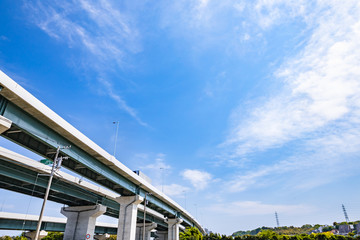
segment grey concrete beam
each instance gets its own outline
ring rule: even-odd
[[[94,206],[90,206],[68,207],[63,207],[60,212],[67,217],[67,221],[63,240],[85,239],[94,240],[94,234],[95,228],[96,218],[106,212],[106,207],[102,205],[96,205]]]

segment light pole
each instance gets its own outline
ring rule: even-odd
[[[184,205],[186,211],[186,199],[187,195],[186,197],[186,191],[184,190],[183,192],[185,196],[185,200],[184,202],[185,204]]]
[[[115,139],[114,148],[114,152],[113,155],[115,159],[116,157],[116,151],[117,139],[118,133],[119,121],[115,121],[115,122],[112,123],[115,124],[116,124],[116,132]]]
[[[198,219],[197,214],[197,204],[193,204],[195,205],[196,214],[195,212],[195,218]]]
[[[161,171],[162,185],[162,194],[164,191],[163,192],[164,183],[164,176],[163,172],[164,168],[161,167],[160,169]]]
[[[43,202],[41,210],[39,217],[36,231],[35,240],[38,240],[40,229],[42,223],[42,219],[45,207],[48,197],[52,181],[54,174],[56,170],[60,169],[61,165],[63,159],[67,159],[69,157],[62,157],[58,158],[58,157],[60,150],[60,146],[58,146],[53,163],[52,169],[50,175],[50,176],[47,187]],[[62,147],[65,148],[69,148],[72,146],[68,146],[66,147]]]

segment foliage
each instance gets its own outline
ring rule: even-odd
[[[12,237],[8,236],[4,236],[0,237],[0,240],[27,240],[27,238],[21,235],[20,236],[16,236]]]
[[[308,234],[302,233],[304,234],[290,235],[278,234],[275,230],[266,229],[261,231],[256,235],[250,235],[250,234],[239,236],[232,237],[232,236],[227,237],[221,236],[218,234],[211,233],[210,235],[205,235],[203,240],[232,240],[230,239],[237,240],[360,240],[360,236],[353,236],[354,234],[352,233],[346,236],[340,235],[335,235],[330,232],[316,233]],[[305,228],[311,228],[308,226],[302,226]],[[286,230],[293,228],[295,227],[290,227]]]
[[[23,236],[17,236],[12,239],[16,240],[27,240],[27,238]]]
[[[46,240],[63,240],[63,236],[64,234],[60,232],[49,232],[48,235],[41,239]]]
[[[117,239],[117,235],[109,235],[111,236],[107,239],[110,240],[116,240]]]
[[[189,227],[191,228],[186,228],[184,232],[180,232],[180,240],[201,240],[203,239],[203,235],[201,233],[198,229],[194,227]]]
[[[12,237],[8,236],[2,236],[1,238],[0,236],[0,240],[12,240]]]

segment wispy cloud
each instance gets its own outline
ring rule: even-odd
[[[187,187],[177,184],[169,184],[171,185],[157,186],[158,189],[163,189],[164,193],[165,194],[172,197],[183,198],[185,198],[185,192],[188,192],[190,189]]]
[[[299,214],[308,213],[314,211],[313,207],[300,204],[298,205],[289,205],[271,204],[263,203],[259,201],[235,201],[228,203],[221,203],[212,205],[207,207],[208,211],[215,212],[223,214],[225,213],[234,216],[260,215],[274,214],[275,210],[280,213]]]
[[[148,153],[146,154],[136,154],[134,161],[137,165],[138,169],[142,171],[152,179],[152,183],[160,189],[165,188],[165,184],[169,185],[169,182],[167,178],[171,173],[172,169],[171,165],[167,163],[166,159],[166,155],[162,153],[152,154],[154,153]]]
[[[181,174],[185,180],[187,180],[198,190],[202,190],[206,188],[212,179],[212,175],[207,172],[198,170],[185,169]]]
[[[147,165],[143,166],[143,169],[157,170],[158,171],[163,170],[167,170],[171,169],[171,166],[165,162],[165,159],[166,155],[162,153],[160,153],[156,155],[155,161]]]
[[[104,80],[108,73],[113,73],[115,68],[123,68],[126,64],[126,56],[137,53],[141,51],[140,42],[140,35],[129,17],[121,12],[109,0],[94,1],[74,0],[69,2],[57,1],[53,1],[49,4],[45,4],[41,1],[29,3],[25,3],[25,7],[31,15],[32,21],[41,29],[51,37],[60,42],[65,43],[77,53],[81,56],[75,58],[84,63],[80,64],[87,71],[91,70],[97,72],[98,76],[94,80],[102,85],[105,92],[117,103],[119,107],[130,115],[141,125],[148,126],[139,117],[135,110],[128,105],[120,94],[117,93],[110,80]]]
[[[266,101],[258,104],[245,119],[234,119],[234,127],[226,143],[234,148],[233,157],[242,156],[255,151],[263,151],[267,149],[282,146],[290,141],[314,134],[323,135],[322,129],[331,125],[339,126],[339,122],[350,123],[352,117],[357,117],[359,105],[360,71],[358,67],[360,61],[357,49],[359,48],[360,26],[357,16],[360,11],[360,4],[356,1],[344,3],[333,1],[326,5],[322,15],[313,23],[317,26],[303,51],[284,63],[273,76],[284,83],[284,88]]]
[[[358,40],[360,36],[360,3],[356,1],[328,1],[318,3],[314,12],[302,15],[313,30],[303,49],[291,58],[285,60],[281,66],[274,72],[273,77],[282,88],[275,90],[269,98],[254,102],[247,115],[235,109],[233,114],[231,131],[225,143],[220,146],[224,154],[221,158],[232,164],[245,158],[249,159],[258,153],[289,146],[294,150],[288,155],[283,155],[279,159],[252,169],[247,173],[235,176],[233,180],[228,180],[231,186],[229,190],[234,192],[247,190],[251,187],[270,184],[281,176],[292,173],[287,182],[298,188],[310,188],[329,183],[341,177],[349,176],[357,173],[352,169],[358,165],[356,159],[359,155],[360,133],[359,121],[360,117],[360,71],[358,67],[360,63],[360,44]],[[283,1],[264,1],[263,3],[276,2]]]
[[[9,41],[9,40],[6,36],[2,35],[0,35],[0,41]]]
[[[139,118],[137,113],[136,110],[129,106],[128,105],[121,96],[115,93],[112,84],[108,81],[104,79],[100,78],[97,80],[103,85],[106,90],[108,95],[118,104],[118,106],[124,110],[131,116],[141,125],[147,127],[148,127],[148,124],[144,122]]]

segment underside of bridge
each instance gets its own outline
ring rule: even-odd
[[[0,95],[0,114],[13,122],[11,128],[1,134],[4,137],[26,148],[47,159],[52,160],[55,156],[56,150],[58,146],[72,146],[68,149],[64,149],[60,151],[59,157],[63,156],[69,157],[63,160],[62,166],[76,173],[118,193],[122,196],[130,196],[136,194],[144,197],[147,192],[124,177],[120,175],[112,169],[115,166],[106,165],[84,151],[55,131],[49,128],[44,124],[36,119],[27,112],[16,105],[4,97]],[[160,213],[166,217],[171,218],[180,217],[184,220],[183,225],[188,226],[194,226],[195,224],[187,218],[154,196],[148,196],[148,207]],[[80,202],[85,200],[79,200]]]
[[[9,161],[0,158],[0,186],[5,189],[40,198],[44,198],[47,184],[49,176],[46,176],[20,166]],[[52,183],[51,190],[48,199],[56,202],[70,206],[83,206],[99,204],[106,206],[108,210],[103,214],[116,218],[119,216],[119,204],[115,201],[73,185],[62,181],[61,178],[55,178]],[[158,230],[166,230],[168,226],[162,219],[146,214],[146,222],[154,222],[158,224]],[[142,211],[138,211],[137,221],[142,224],[144,214]]]
[[[63,160],[62,166],[96,183],[114,191],[123,196],[139,195],[144,197],[148,192],[130,181],[113,170],[113,166],[104,164],[77,146],[55,131],[36,119],[27,112],[17,106],[11,101],[0,95],[0,114],[13,122],[11,128],[0,135],[26,148],[47,159],[51,160],[55,157],[57,146],[71,146],[71,148],[61,150],[59,156],[69,157]],[[33,194],[38,197],[43,197],[45,191],[44,186],[34,185],[36,177],[36,173],[32,173],[32,180],[21,182],[14,184],[14,182],[19,181],[14,178],[10,180],[10,176],[1,175],[0,180],[4,188],[11,190],[28,194]],[[65,196],[53,188],[49,199],[71,206],[84,205],[99,203],[105,204],[108,200],[93,195],[85,194],[86,198],[80,198],[77,196]],[[184,220],[183,226],[196,226],[193,222],[156,197],[154,196],[148,196],[148,207],[160,213],[165,217],[170,218],[180,217]],[[107,211],[105,214],[116,217],[117,215],[115,208]],[[146,220],[158,223],[160,227],[165,224],[147,218]],[[46,177],[41,176],[37,178],[41,181],[45,181]],[[141,221],[141,213],[139,213],[138,220]],[[58,187],[66,187],[59,184]],[[80,188],[77,191],[82,194]]]

